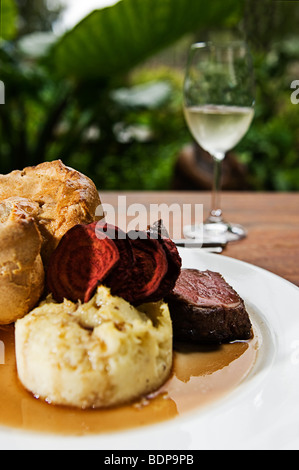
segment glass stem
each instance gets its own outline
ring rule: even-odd
[[[225,157],[225,153],[218,152],[213,155],[214,167],[214,176],[212,196],[212,207],[209,219],[210,222],[216,223],[222,221],[221,196],[222,172],[222,163]]]

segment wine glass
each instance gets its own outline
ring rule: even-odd
[[[186,121],[193,136],[199,145],[212,156],[214,163],[214,180],[212,198],[212,207],[209,217],[204,223],[193,226],[184,227],[184,235],[188,238],[203,238],[203,241],[215,241],[228,242],[242,239],[248,234],[242,225],[228,223],[223,217],[220,201],[221,191],[222,164],[227,152],[235,147],[248,131],[254,116],[254,108],[255,104],[253,70],[250,52],[243,40],[221,44],[209,43],[195,43],[191,47],[186,72],[184,87],[184,110]]]

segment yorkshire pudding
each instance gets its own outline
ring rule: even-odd
[[[34,307],[41,297],[44,287],[44,269],[40,253],[42,244],[42,238],[33,217],[27,213],[35,213],[38,207],[36,204],[21,198],[10,198],[0,203],[0,324],[9,324],[14,322],[25,315]]]
[[[44,271],[53,252],[64,234],[75,225],[93,223],[96,219],[96,210],[99,206],[100,219],[102,214],[101,203],[98,192],[94,184],[88,177],[66,166],[60,160],[43,163],[35,167],[28,167],[21,171],[17,170],[7,175],[0,175],[0,324],[9,324],[26,315],[39,301],[44,291],[45,279]]]
[[[64,165],[61,160],[42,163],[34,167],[28,167],[21,171],[17,170],[5,175],[0,175],[0,201],[13,197],[21,197],[30,201],[34,206],[32,215],[42,236],[42,242],[41,255],[46,266],[50,257],[63,235],[76,224],[87,224],[96,221],[95,213],[97,208],[101,203],[97,189],[94,184],[89,178],[75,170]]]

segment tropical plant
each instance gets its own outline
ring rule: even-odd
[[[299,77],[298,30],[299,2],[275,2],[271,0],[159,0],[121,0],[113,6],[92,12],[73,29],[59,38],[51,32],[31,34],[20,38],[19,20],[15,0],[6,0],[2,3],[0,58],[0,78],[6,86],[6,106],[0,106],[0,172],[4,173],[14,169],[58,158],[91,176],[99,187],[105,189],[166,189],[170,187],[176,157],[182,145],[191,139],[183,118],[181,109],[183,70],[155,63],[148,66],[147,59],[181,44],[185,55],[191,41],[213,37],[214,33],[236,30],[247,37],[253,51],[257,85],[257,102],[255,119],[248,134],[237,148],[239,158],[247,165],[251,187],[255,189],[290,190],[299,189],[298,138],[299,118],[298,107],[290,102],[290,83]],[[35,8],[36,4],[45,5],[45,0],[31,0],[30,7]],[[52,30],[45,23],[39,30]]]
[[[17,6],[13,0],[9,0],[1,3],[1,12],[0,33],[0,38],[7,40],[13,39],[16,35],[17,31]]]
[[[259,190],[278,190],[283,191],[299,189],[299,139],[298,135],[299,123],[299,106],[291,103],[291,83],[299,74],[299,39],[293,37],[275,43],[269,51],[260,52],[255,54],[255,64],[257,87],[257,101],[255,121],[248,134],[237,148],[241,160],[247,165],[250,182],[253,188]]]
[[[176,90],[172,81],[159,80],[155,87],[162,92],[162,99],[148,103],[140,103],[141,93],[137,94],[135,105],[124,103],[119,98],[118,89],[131,86],[127,75],[150,56],[179,40],[187,34],[214,25],[221,26],[235,24],[240,16],[241,6],[239,0],[228,0],[216,3],[203,0],[122,0],[113,6],[93,12],[72,30],[61,37],[42,35],[26,37],[19,41],[12,41],[12,32],[2,44],[0,55],[0,79],[5,82],[7,105],[0,108],[0,122],[2,134],[0,145],[0,163],[2,172],[61,157],[68,164],[74,164],[94,178],[99,186],[109,187],[129,180],[129,174],[134,167],[139,169],[133,177],[133,186],[143,184],[153,187],[160,178],[150,174],[149,165],[155,175],[154,160],[152,154],[157,154],[158,140],[168,148],[173,152],[173,130],[165,125],[167,119],[177,118]],[[129,126],[131,134],[129,141],[124,142],[124,130]],[[141,137],[141,124],[146,132],[147,138]],[[149,84],[148,91],[154,92],[153,84]],[[129,125],[135,118],[138,127]],[[11,14],[10,24],[15,23]],[[155,113],[156,121],[150,112]],[[142,178],[143,170],[147,175]],[[165,161],[169,162],[169,153]]]

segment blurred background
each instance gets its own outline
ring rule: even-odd
[[[299,2],[266,0],[119,0],[2,0],[1,7],[0,79],[4,82],[6,103],[0,106],[0,173],[60,158],[65,163],[90,176],[101,190],[210,190],[212,179],[212,161],[193,141],[182,113],[182,88],[188,49],[192,42],[220,38],[246,38],[252,50],[256,80],[256,115],[249,132],[239,145],[228,156],[224,165],[223,185],[226,190],[299,191],[299,106],[291,103],[291,82],[299,79]]]

